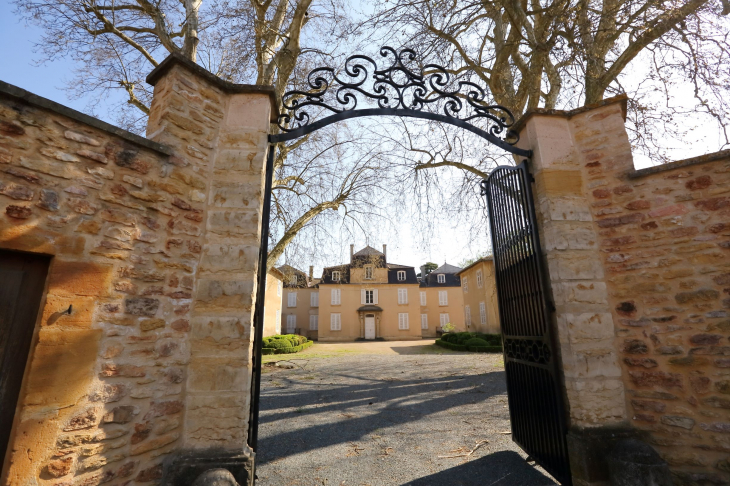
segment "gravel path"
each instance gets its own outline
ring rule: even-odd
[[[285,369],[267,365],[262,379],[257,485],[264,486],[419,485],[478,486],[537,486],[557,484],[540,468],[526,463],[524,454],[510,439],[506,392],[501,355],[436,353],[433,349],[423,348],[428,354],[362,354],[320,358],[314,353],[302,360],[296,359],[297,368]]]

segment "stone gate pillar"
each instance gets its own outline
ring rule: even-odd
[[[604,484],[608,479],[604,456],[615,440],[628,434],[626,405],[620,365],[615,346],[616,334],[605,281],[600,230],[592,218],[591,205],[596,203],[588,194],[598,189],[590,179],[591,169],[598,164],[631,163],[631,149],[624,125],[626,97],[605,100],[599,105],[572,111],[536,111],[528,114],[519,121],[520,147],[534,150],[530,169],[535,178],[534,193],[541,240],[556,310],[554,314],[562,362],[569,428],[568,443],[572,472],[576,486]]]
[[[147,131],[148,138],[173,148],[169,178],[189,186],[196,206],[172,203],[175,215],[168,224],[171,234],[183,236],[201,231],[188,221],[204,221],[203,246],[183,249],[199,256],[192,290],[188,371],[185,383],[185,413],[182,452],[167,461],[163,482],[167,484],[191,484],[197,475],[207,468],[224,467],[230,470],[241,484],[248,484],[252,454],[247,445],[251,378],[252,320],[258,268],[265,168],[269,123],[277,118],[277,102],[272,88],[227,83],[182,57],[173,54],[150,74],[147,81],[155,87]]]

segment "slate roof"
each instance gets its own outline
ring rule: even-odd
[[[368,245],[364,248],[353,254],[353,256],[370,256],[374,255],[379,256],[383,256],[385,255],[381,252],[373,248]]]
[[[446,263],[444,264],[427,275],[420,283],[420,287],[461,287],[460,277],[456,275],[463,269]],[[438,275],[442,273],[445,277],[445,283],[438,283]]]
[[[277,268],[284,275],[283,282],[283,286],[286,288],[305,288],[309,287],[306,273],[287,264],[285,264]],[[293,274],[297,276],[297,284],[293,286],[290,282],[290,278]]]
[[[493,257],[494,256],[490,255],[489,256],[483,257],[474,262],[466,267],[462,269],[457,272],[457,275],[459,275],[470,269],[479,263],[489,261],[493,261]]]
[[[385,262],[385,255],[381,252],[367,245],[366,247],[353,254],[353,261],[351,263],[328,267],[323,268],[322,278],[320,284],[350,284],[350,268],[359,268],[366,264],[371,263],[380,268],[386,267],[388,271],[388,284],[418,284],[415,269],[413,266],[402,265]],[[332,280],[332,272],[340,271],[340,279],[337,283]],[[397,275],[399,271],[406,271],[406,280],[398,280]]]

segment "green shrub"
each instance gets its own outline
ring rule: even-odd
[[[483,339],[476,337],[472,337],[472,338],[467,340],[464,344],[467,346],[472,347],[472,346],[476,347],[483,346],[489,346],[489,342]]]

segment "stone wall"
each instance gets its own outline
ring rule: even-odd
[[[671,467],[678,484],[729,484],[730,472],[730,312],[730,153],[726,152],[635,172],[624,123],[625,97],[573,112],[536,112],[521,123],[523,143],[536,151],[532,163],[543,245],[546,252],[554,298],[572,430],[630,427],[657,449]],[[584,458],[571,459],[576,484],[598,484],[607,478]],[[586,441],[576,443],[586,451]],[[576,457],[582,453],[573,446]]]
[[[271,94],[249,87],[227,84],[185,61],[171,57],[149,79],[156,86],[148,134],[151,142],[3,83],[0,96],[0,249],[53,254],[39,326],[31,351],[1,484],[65,486],[160,483],[164,461],[183,451],[219,451],[239,455],[245,452],[249,409],[251,316],[259,240],[266,135],[271,114]],[[73,304],[72,315],[60,314]]]

